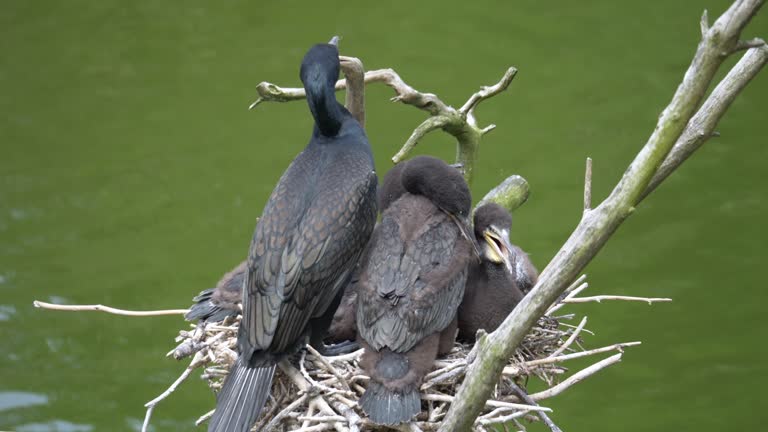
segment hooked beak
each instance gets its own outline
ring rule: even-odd
[[[503,263],[510,273],[510,274],[514,274],[513,263],[513,251],[514,249],[508,239],[508,232],[505,230],[498,231],[493,228],[488,228],[483,233],[484,239],[488,246],[488,259],[499,264]]]
[[[338,41],[339,43],[340,37],[338,36],[333,36],[329,42],[327,42],[331,45],[338,46]]]

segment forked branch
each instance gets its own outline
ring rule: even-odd
[[[763,0],[737,0],[712,26],[708,26],[706,15],[702,18],[702,38],[692,62],[671,101],[660,116],[657,125],[646,144],[640,151],[608,198],[593,209],[585,211],[580,222],[570,237],[543,271],[535,287],[513,311],[496,331],[478,340],[475,359],[468,368],[466,377],[440,428],[441,432],[469,430],[496,384],[507,360],[539,317],[543,315],[597,253],[645,195],[652,178],[686,128],[697,109],[722,62],[737,48],[741,31],[762,5]],[[740,84],[729,86],[732,99],[755,74],[735,74]],[[712,119],[713,111],[699,111],[703,118],[716,124],[719,117]],[[621,356],[614,356],[612,361],[618,361]]]
[[[482,88],[471,96],[461,108],[456,109],[446,104],[436,94],[420,92],[408,85],[393,69],[383,69],[366,72],[363,80],[365,84],[378,82],[383,83],[393,89],[396,95],[390,100],[413,106],[429,113],[430,117],[417,127],[400,150],[392,159],[394,163],[402,162],[425,134],[438,129],[442,129],[453,136],[457,141],[457,149],[456,162],[462,164],[466,181],[471,184],[481,137],[496,127],[492,125],[483,128],[479,127],[473,112],[481,102],[506,90],[518,71],[513,67],[509,67],[497,84]],[[306,98],[304,88],[284,88],[268,82],[262,82],[257,87],[258,99],[249,106],[253,108],[263,102],[286,102]],[[347,88],[348,83],[347,78],[337,81],[335,88],[339,90]],[[351,57],[342,57],[342,67],[350,61]],[[349,106],[349,97],[346,102]]]

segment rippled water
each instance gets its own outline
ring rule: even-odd
[[[413,87],[439,93],[449,104],[460,105],[479,85],[493,83],[510,64],[521,70],[508,92],[480,106],[479,121],[499,125],[484,142],[473,192],[479,196],[512,172],[525,176],[532,186],[531,200],[516,213],[512,236],[542,268],[579,220],[584,157],[594,158],[594,199],[605,196],[651,131],[659,111],[670,98],[695,48],[700,11],[706,7],[714,17],[727,1],[569,2],[436,2],[330,3],[91,1],[5,2],[0,18],[0,255],[0,429],[24,432],[140,430],[144,403],[165,389],[185,366],[164,357],[183,322],[177,317],[137,318],[33,310],[32,299],[68,303],[101,303],[136,309],[186,307],[193,296],[244,257],[255,221],[278,176],[308,139],[311,123],[304,103],[264,105],[248,113],[259,80],[298,84],[298,63],[309,44],[342,34],[342,52],[361,57],[369,69],[394,66]],[[567,430],[615,431],[755,429],[767,420],[759,390],[768,384],[761,339],[766,330],[762,302],[766,297],[758,273],[768,255],[766,184],[768,83],[765,71],[738,99],[718,129],[721,133],[653,195],[617,233],[588,270],[593,293],[674,297],[672,305],[614,304],[573,306],[590,315],[588,345],[641,339],[644,345],[628,350],[624,361],[552,401],[555,420]],[[424,115],[412,108],[389,103],[387,88],[371,87],[368,92],[368,129],[380,172]],[[157,431],[189,430],[191,422],[214,405],[211,393],[194,378],[157,409],[153,423]],[[420,150],[451,159],[454,147],[448,136],[435,134],[420,144]],[[768,37],[765,12],[748,28],[747,35]]]

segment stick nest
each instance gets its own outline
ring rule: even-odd
[[[587,286],[582,277],[569,293],[543,317],[526,337],[505,368],[492,399],[487,402],[484,410],[475,422],[474,429],[482,431],[495,424],[505,425],[513,423],[521,430],[525,429],[523,420],[538,420],[537,414],[550,409],[534,403],[558,394],[571,385],[620,359],[622,348],[639,342],[614,345],[586,351],[582,345],[581,333],[585,332],[586,316],[577,327],[565,322],[574,320],[574,315],[552,316],[556,311]],[[358,365],[363,350],[336,357],[324,357],[308,346],[291,359],[281,362],[274,378],[271,396],[253,430],[268,431],[320,431],[324,430],[353,431],[386,429],[367,420],[357,403],[369,379]],[[190,368],[203,367],[202,377],[214,391],[219,391],[231,365],[237,360],[236,343],[240,316],[223,323],[192,325],[192,330],[180,332],[177,341],[181,344],[169,353],[178,359],[194,355]],[[436,430],[463,380],[467,366],[475,354],[472,346],[457,343],[448,355],[437,360],[421,386],[422,412],[412,423],[398,426],[400,430]],[[609,351],[620,352],[564,379],[569,369],[562,364],[568,360]],[[532,376],[546,383],[547,390],[529,395],[521,394],[520,389]],[[198,425],[210,417],[212,411],[198,419]]]

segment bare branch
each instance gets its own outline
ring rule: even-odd
[[[672,298],[651,298],[627,296],[603,295],[597,295],[599,296],[583,297],[576,297],[564,299],[562,303],[570,304],[575,303],[600,302],[606,300],[635,301],[651,304],[659,302],[671,302]]]
[[[549,357],[542,359],[533,360],[525,363],[525,367],[531,367],[545,364],[561,362],[574,359],[588,356],[605,352],[616,351],[623,352],[623,348],[627,347],[640,345],[642,342],[637,341],[635,342],[631,342],[621,343],[599,348],[563,355],[555,357]]]
[[[199,351],[190,364],[174,382],[159,396],[144,405],[147,408],[141,432],[147,432],[152,413],[156,405],[167,397],[176,390],[181,383],[188,378],[192,371],[205,361],[204,357]]]
[[[715,127],[737,96],[765,65],[768,61],[768,46],[764,45],[748,50],[739,61],[715,88],[695,115],[688,123],[685,130],[673,147],[651,180],[640,199],[647,197],[653,190],[711,137],[715,135]]]
[[[763,46],[767,43],[763,39],[759,38],[754,38],[747,40],[739,40],[736,45],[735,50],[736,51],[746,50],[752,48],[758,48]]]
[[[741,31],[762,4],[764,0],[738,0],[705,33],[691,63],[671,101],[659,117],[657,125],[646,144],[640,151],[610,195],[598,207],[584,215],[575,230],[553,259],[542,272],[536,285],[522,300],[496,331],[476,341],[477,355],[467,369],[466,377],[440,427],[440,432],[457,431],[468,431],[497,383],[506,361],[520,343],[527,332],[565,290],[568,285],[599,251],[620,225],[633,211],[658,168],[680,136],[699,105],[719,67],[736,45]],[[614,356],[615,362],[621,358]]]
[[[64,305],[48,303],[35,300],[33,303],[34,307],[44,309],[66,311],[99,311],[117,315],[130,316],[152,316],[173,315],[186,314],[189,309],[152,310],[154,311],[134,311],[119,309],[99,304],[97,305]]]
[[[526,202],[529,196],[529,184],[524,178],[518,175],[512,175],[488,192],[478,203],[475,207],[476,209],[489,202],[493,202],[500,205],[510,212],[512,212]]]
[[[580,371],[569,377],[560,383],[546,390],[530,395],[531,399],[538,401],[559,395],[566,389],[590,376],[607,367],[620,361],[622,357],[621,353],[614,355],[599,362]]]
[[[700,22],[701,37],[704,38],[706,37],[709,30],[709,23],[708,12],[705,8],[701,17]]]
[[[403,146],[392,159],[393,163],[398,163],[405,159],[410,152],[416,145],[420,139],[428,133],[436,129],[439,129],[444,127],[450,123],[450,118],[438,115],[436,116],[432,116],[428,118],[416,128]]]
[[[565,342],[555,351],[551,354],[548,358],[556,357],[563,353],[576,339],[581,331],[587,323],[587,317],[585,316],[580,323]]]
[[[359,59],[354,57],[340,56],[340,63],[341,69],[346,78],[348,84],[348,88],[346,94],[345,106],[358,121],[363,128],[365,128],[365,98],[364,67],[362,63]]]
[[[485,86],[481,88],[481,90],[473,94],[468,100],[458,111],[464,114],[470,114],[477,106],[482,101],[492,97],[506,90],[516,75],[517,73],[517,69],[513,67],[509,67],[502,77],[499,82],[491,86]]]
[[[393,89],[396,95],[390,100],[407,104],[428,112],[431,117],[424,122],[414,131],[401,149],[391,160],[396,163],[406,158],[408,154],[425,134],[439,128],[454,136],[457,141],[457,152],[456,161],[462,164],[466,181],[471,183],[480,140],[483,135],[494,129],[495,125],[479,128],[473,114],[474,110],[479,103],[507,89],[516,73],[516,68],[509,68],[499,82],[493,86],[485,87],[472,95],[462,108],[458,110],[446,104],[434,94],[419,92],[410,86],[392,69],[383,69],[365,72],[363,80],[365,84],[378,82],[383,83]],[[268,82],[262,82],[257,87],[258,99],[250,105],[249,110],[263,102],[286,102],[306,98],[304,88],[284,88]],[[346,79],[337,81],[335,86],[336,90],[345,89],[348,84]]]
[[[584,192],[584,211],[585,213],[591,210],[592,194],[592,159],[588,157],[586,161]]]
[[[529,405],[539,405],[528,394],[513,381],[512,380],[509,384],[517,394],[519,398]],[[562,432],[560,428],[556,426],[546,413],[542,412],[537,412],[537,414],[545,424],[549,427],[552,432]]]
[[[552,411],[549,407],[534,406],[500,401],[492,400],[486,401],[486,405],[490,407],[502,407],[519,410],[540,411],[550,412]],[[422,394],[421,397],[423,400],[427,400],[449,402],[455,402],[455,397],[447,395],[433,394]]]

